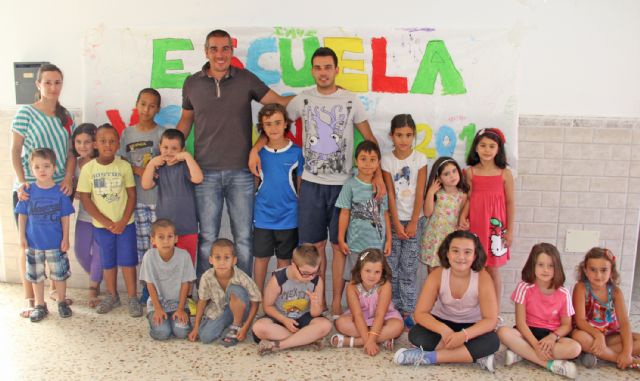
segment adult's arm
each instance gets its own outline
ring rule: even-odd
[[[176,124],[176,128],[183,133],[186,139],[190,133],[195,117],[194,110],[188,110],[183,108],[180,119],[177,125]]]
[[[290,101],[294,96],[293,95],[287,96],[282,96],[272,90],[268,90],[268,92],[260,99],[260,103],[264,105],[269,104],[276,103],[286,107]]]
[[[16,132],[12,132],[11,156],[11,160],[13,169],[18,181],[21,185],[22,188],[26,182],[24,168],[22,167],[21,156],[22,151],[24,143],[24,137]]]

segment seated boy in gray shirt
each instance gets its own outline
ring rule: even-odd
[[[175,247],[177,237],[173,223],[167,219],[159,219],[151,225],[151,242],[155,247],[145,252],[140,270],[140,279],[146,282],[150,296],[147,302],[148,317],[151,337],[157,340],[167,340],[173,335],[180,339],[185,339],[189,333],[191,328],[186,306],[187,295],[191,288],[191,282],[196,279],[195,271],[189,255],[186,251]]]

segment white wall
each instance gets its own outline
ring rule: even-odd
[[[519,93],[521,113],[528,114],[633,117],[640,116],[640,25],[640,1],[632,0],[475,0],[454,1],[411,0],[379,1],[386,6],[373,6],[371,1],[324,0],[317,2],[282,0],[259,1],[237,0],[233,3],[213,0],[170,1],[166,0],[136,1],[113,0],[109,1],[37,0],[28,1],[2,0],[0,7],[0,43],[3,48],[0,66],[0,109],[10,110],[16,107],[13,79],[13,61],[50,61],[60,66],[65,73],[65,86],[62,101],[69,109],[81,108],[84,33],[87,29],[103,25],[107,27],[202,27],[202,36],[214,28],[229,26],[423,26],[451,29],[486,28],[509,28],[522,46],[521,76]]]

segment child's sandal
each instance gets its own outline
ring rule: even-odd
[[[261,340],[259,344],[258,351],[258,355],[262,356],[279,351],[280,349],[280,341],[278,340],[271,341],[269,340]]]
[[[383,347],[385,350],[392,351],[394,350],[394,339],[390,339],[383,342]]]
[[[34,305],[35,303],[33,298],[26,298],[25,300],[25,304],[24,308],[20,311],[20,317],[25,318],[30,318],[30,315],[33,309],[34,309]]]
[[[343,348],[344,344],[345,336],[337,333],[331,336],[330,341],[331,346],[338,348]],[[354,347],[354,337],[350,337],[349,343],[349,347],[352,348]]]
[[[226,334],[220,341],[221,343],[224,347],[228,347],[235,346],[239,341],[237,337],[238,332],[240,328],[240,327],[235,325],[231,325],[228,330]]]

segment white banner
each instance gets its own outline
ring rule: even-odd
[[[283,28],[233,28],[226,29],[234,39],[234,64],[252,71],[275,91],[281,94],[294,94],[314,85],[311,75],[310,56],[317,47],[329,46],[338,54],[340,73],[337,78],[338,85],[359,95],[369,116],[369,121],[384,153],[393,147],[389,138],[390,120],[395,114],[410,113],[418,125],[416,148],[431,160],[443,155],[454,156],[462,165],[476,130],[487,127],[501,128],[506,136],[509,162],[515,168],[517,156],[517,116],[516,79],[518,51],[507,30],[478,31],[474,30],[442,31],[429,28]],[[109,121],[120,129],[137,121],[134,110],[137,93],[145,87],[155,87],[162,95],[162,108],[155,120],[162,125],[176,126],[181,110],[181,86],[188,75],[199,70],[205,62],[204,45],[207,30],[159,30],[98,28],[88,31],[85,49],[84,121],[100,124]],[[294,130],[295,140],[299,143],[302,135]],[[254,104],[255,114],[261,105]]]

